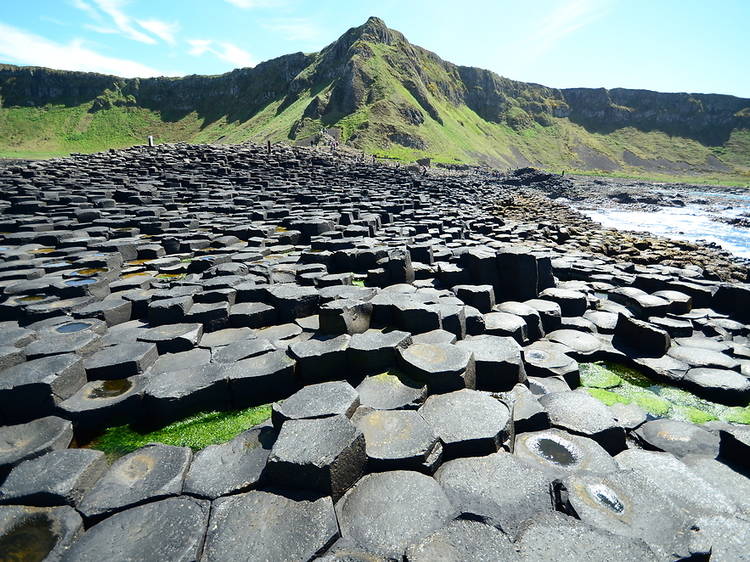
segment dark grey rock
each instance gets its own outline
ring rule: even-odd
[[[283,495],[262,491],[252,491],[247,493],[220,499],[214,502],[207,533],[203,558],[204,562],[222,562],[232,560],[310,560],[323,551],[339,536],[334,509],[330,498],[308,499],[287,494]]]
[[[365,440],[361,431],[344,415],[313,419],[291,420],[284,423],[269,458],[266,473],[270,481],[281,487],[289,487],[312,491],[331,496],[336,500],[360,478],[364,471],[366,461]]]
[[[625,431],[616,421],[607,407],[587,393],[574,391],[567,392],[555,392],[539,397],[540,404],[548,411],[550,423],[554,426],[576,434],[593,439],[609,452],[615,454],[625,449]]]
[[[71,422],[55,416],[47,416],[24,424],[0,426],[0,475],[25,460],[36,458],[51,451],[68,448],[73,437],[73,428]]]
[[[410,333],[395,330],[386,332],[370,329],[362,333],[353,335],[350,341],[348,349],[348,361],[353,371],[365,375],[382,373],[395,366],[398,358],[398,350],[411,345],[412,341]]]
[[[90,528],[64,555],[65,562],[98,562],[102,560],[120,560],[124,561],[151,560],[157,552],[159,559],[180,562],[191,562],[200,558],[209,517],[210,502],[182,496],[164,499],[131,508],[116,514]]]
[[[355,424],[364,434],[368,461],[368,470],[373,471],[400,470],[416,470],[432,473],[441,459],[442,449],[435,434],[421,415],[414,411],[402,410],[375,410],[357,417]]]
[[[644,448],[671,453],[679,458],[691,454],[708,455],[715,458],[718,454],[720,441],[719,436],[691,423],[667,419],[649,420],[633,432]]]
[[[297,368],[299,377],[307,383],[335,380],[345,378],[347,374],[347,350],[351,336],[345,334],[334,338],[322,339],[314,339],[292,344],[289,349],[291,356],[297,360]]]
[[[172,325],[158,326],[147,330],[137,338],[140,341],[156,343],[159,354],[170,353],[174,353],[191,350],[200,342],[203,335],[203,326],[200,324],[170,324]]]
[[[456,516],[458,512],[437,482],[428,476],[413,471],[391,471],[364,476],[336,505],[336,513],[343,538],[358,544],[367,551],[384,557],[400,559],[410,544],[417,542],[442,527]]]
[[[215,499],[220,496],[248,491],[258,484],[278,433],[272,427],[260,427],[248,430],[226,443],[208,446],[195,454],[185,479],[183,489],[184,493],[204,498]]]
[[[23,506],[0,506],[0,556],[7,561],[29,561],[34,560],[52,562],[60,561],[67,548],[83,533],[83,524],[80,515],[69,506],[46,508]]]
[[[512,418],[508,406],[486,393],[468,389],[464,389],[450,393],[430,396],[418,411],[444,444],[444,453],[447,458],[488,454],[497,452],[502,446],[512,450],[514,430]]]
[[[228,409],[230,400],[226,366],[217,364],[210,364],[171,372],[148,375],[144,390],[143,407],[148,424],[165,424],[201,411],[222,410]]]
[[[399,350],[401,366],[405,373],[414,377],[421,381],[425,381],[432,392],[448,392],[465,388],[475,388],[475,362],[472,354],[454,345],[446,344],[435,345],[429,344],[415,344],[403,350]]]
[[[427,386],[408,377],[398,372],[392,372],[366,377],[357,387],[361,406],[376,409],[385,409],[417,408],[428,395]]]
[[[138,376],[124,379],[93,381],[86,384],[72,396],[59,404],[59,414],[73,421],[78,429],[93,430],[111,425],[124,424],[140,417],[143,393],[146,383],[146,376]]]
[[[267,353],[231,364],[225,372],[229,385],[229,393],[231,405],[235,408],[240,408],[267,403],[285,398],[291,395],[300,387],[295,375],[295,361],[282,350]]]
[[[519,557],[509,537],[499,530],[495,528],[477,521],[456,520],[407,548],[406,559],[410,562],[432,562],[438,560],[445,562],[460,562],[468,560],[483,562],[488,562],[502,560],[517,560]]]
[[[358,392],[345,381],[332,381],[306,386],[282,402],[273,404],[272,417],[274,426],[278,429],[288,420],[307,419],[318,418],[341,415],[351,418],[353,414],[360,404]]]
[[[710,400],[733,406],[744,406],[750,403],[750,379],[738,372],[726,369],[694,368],[688,371],[682,380],[686,387],[698,395]]]
[[[476,378],[476,388],[480,390],[497,391],[506,391],[511,389],[518,383],[526,382],[526,373],[521,356],[521,348],[512,338],[489,335],[480,335],[458,342],[456,346],[473,354],[475,362]]]
[[[509,453],[501,451],[487,456],[456,459],[445,463],[435,472],[435,477],[455,506],[465,515],[502,529],[508,534],[515,535],[525,521],[541,513],[552,512],[554,508],[550,491],[550,484],[554,477],[550,472],[538,468]]]
[[[596,441],[555,429],[551,429],[542,431],[520,434],[516,436],[514,454],[522,460],[556,475],[563,475],[567,473],[583,471],[599,474],[607,473],[617,469],[617,463]]]
[[[109,516],[116,512],[145,502],[178,495],[182,492],[183,481],[192,457],[192,453],[189,448],[155,444],[150,444],[117,460],[104,475],[83,497],[77,509],[89,520],[96,521]]]
[[[13,468],[0,488],[0,503],[43,506],[68,505],[75,506],[86,490],[90,488],[106,470],[107,464],[103,452],[89,449],[63,449],[50,452],[37,458],[25,461]]]
[[[154,364],[158,357],[157,347],[154,343],[144,342],[135,342],[115,345],[102,350],[87,358],[85,362],[86,373],[89,379],[121,379],[141,374]]]

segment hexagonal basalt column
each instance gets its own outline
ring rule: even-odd
[[[413,376],[419,380],[425,381],[432,392],[449,392],[456,390],[475,387],[475,363],[473,354],[452,344],[414,344],[404,350],[400,350],[400,364],[405,373]]]
[[[337,499],[360,478],[363,472],[366,461],[365,442],[364,436],[345,415],[331,417],[288,421],[283,425],[268,461],[266,473],[270,480],[281,488],[299,488],[314,491]]]

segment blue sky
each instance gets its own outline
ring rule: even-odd
[[[112,73],[123,76],[217,74],[296,51],[315,52],[330,43],[350,27],[362,24],[371,14],[383,18],[388,26],[403,32],[411,42],[429,49],[451,62],[490,69],[509,78],[540,83],[554,87],[625,87],[657,90],[722,93],[750,97],[750,0],[496,0],[492,1],[420,0],[381,0],[377,2],[325,0],[0,0],[0,62]]]

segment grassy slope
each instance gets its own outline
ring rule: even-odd
[[[325,126],[338,126],[342,131],[342,137],[358,148],[379,156],[408,161],[430,156],[434,162],[484,164],[502,167],[515,166],[524,158],[534,165],[555,171],[599,173],[582,163],[578,153],[582,146],[600,153],[620,166],[612,175],[667,180],[707,181],[744,185],[750,184],[750,130],[736,131],[723,147],[707,147],[693,140],[627,128],[605,135],[590,132],[566,119],[554,119],[550,126],[542,126],[533,122],[525,128],[515,130],[506,124],[485,121],[465,105],[455,106],[434,89],[428,88],[428,98],[443,120],[442,125],[422,110],[425,121],[419,125],[409,124],[397,110],[403,106],[421,107],[405,87],[394,64],[402,54],[397,47],[380,44],[368,44],[374,56],[361,61],[368,74],[375,79],[374,90],[381,92],[382,98],[333,123],[305,120],[303,130],[296,138],[301,139]],[[147,136],[152,133],[158,142],[190,141],[231,143],[268,140],[292,142],[290,132],[314,95],[305,90],[296,102],[279,112],[280,100],[273,101],[245,122],[230,122],[225,118],[206,124],[195,112],[176,122],[164,122],[157,112],[135,107],[114,106],[91,113],[89,104],[74,107],[50,106],[39,108],[17,107],[0,109],[0,130],[6,132],[0,139],[0,157],[45,157],[115,148],[144,143]],[[661,158],[671,162],[689,164],[693,169],[681,173],[674,170],[647,170],[629,165],[622,159],[625,149],[644,159]],[[421,139],[427,144],[425,149],[411,148],[386,140],[383,127]],[[420,64],[435,82],[453,80],[442,67],[425,57]],[[732,171],[716,172],[706,167],[707,158],[714,156],[729,166]],[[329,87],[324,85],[318,94],[325,95]],[[524,116],[519,106],[510,110]]]

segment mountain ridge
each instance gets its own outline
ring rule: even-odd
[[[128,79],[100,74],[0,65],[0,131],[6,139],[0,146],[0,153],[23,152],[24,147],[79,148],[84,151],[140,143],[150,131],[163,141],[182,140],[201,142],[284,141],[301,144],[313,142],[324,128],[352,148],[405,160],[426,157],[450,163],[479,163],[498,166],[533,165],[550,168],[699,175],[711,174],[750,179],[750,100],[722,94],[661,93],[646,90],[577,88],[559,89],[511,80],[484,69],[456,65],[423,48],[410,44],[402,33],[388,28],[379,18],[370,18],[361,26],[353,28],[315,54],[294,53],[220,75]],[[116,131],[111,138],[97,138],[90,127]],[[17,122],[24,112],[32,114],[39,127]]]

